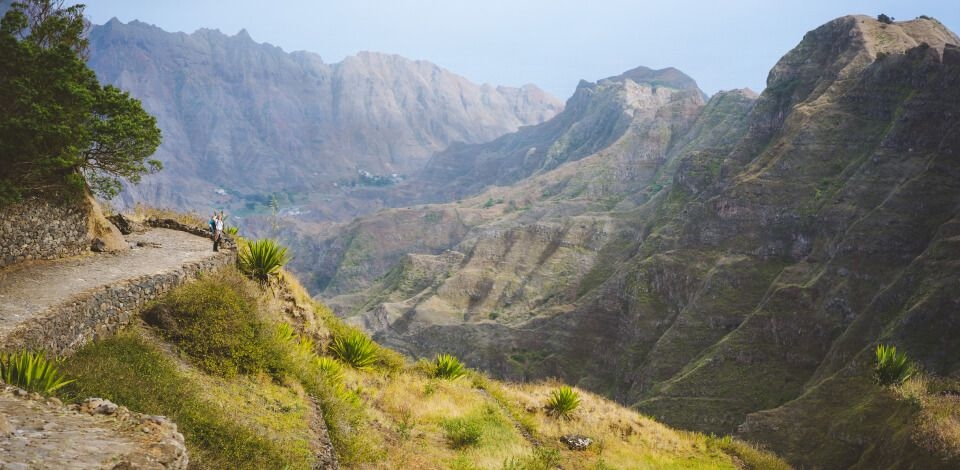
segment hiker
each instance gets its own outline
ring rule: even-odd
[[[219,251],[219,246],[221,242],[222,233],[223,227],[222,215],[214,215],[214,224],[213,247],[213,251]]]
[[[215,236],[216,230],[216,212],[214,212],[209,221],[208,224],[210,228],[211,237]]]

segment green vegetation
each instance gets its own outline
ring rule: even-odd
[[[448,420],[444,423],[444,427],[448,441],[453,448],[461,448],[478,444],[483,434],[482,424],[478,419],[459,418]]]
[[[874,377],[879,384],[884,386],[902,384],[914,374],[916,370],[914,365],[909,359],[905,353],[897,350],[895,346],[890,346],[879,344],[875,351],[875,358]]]
[[[467,371],[461,362],[454,356],[447,354],[440,353],[436,357],[433,373],[435,377],[451,380],[454,380],[466,375]]]
[[[64,389],[66,396],[78,401],[90,396],[103,397],[139,412],[169,416],[185,435],[192,467],[201,468],[309,468],[312,457],[305,442],[310,436],[303,421],[303,403],[294,395],[279,392],[276,386],[266,382],[242,380],[238,385],[249,384],[244,388],[255,388],[259,393],[272,392],[269,396],[237,394],[232,387],[209,381],[183,370],[155,344],[143,334],[133,331],[90,344],[65,361],[65,369],[78,380]],[[275,413],[264,407],[248,407],[245,400],[281,403],[272,407]],[[268,428],[239,421],[239,417],[244,415],[249,419],[268,424]]]
[[[553,470],[562,466],[563,461],[559,450],[550,448],[539,447],[534,449],[531,455],[523,457],[514,457],[504,462],[503,470]],[[606,467],[594,466],[599,470]]]
[[[62,363],[62,359],[50,360],[46,359],[43,352],[20,351],[19,353],[0,353],[0,377],[5,383],[19,387],[23,389],[48,395],[74,381],[66,379],[58,370],[56,366]]]
[[[274,240],[268,239],[261,239],[246,244],[240,251],[238,255],[238,262],[241,270],[262,283],[267,281],[271,275],[276,275],[283,266],[291,259],[286,248]]]
[[[368,336],[358,331],[351,331],[344,335],[335,337],[329,347],[331,353],[340,360],[354,368],[360,370],[367,370],[372,369],[377,362],[378,358],[376,345]]]
[[[790,470],[792,467],[781,459],[772,454],[759,450],[755,447],[745,442],[733,439],[729,436],[720,437],[710,436],[708,444],[728,454],[737,457],[748,469],[779,470]]]
[[[159,302],[146,309],[143,315],[148,324],[156,326],[160,335],[179,347],[195,365],[212,374],[228,377],[241,373],[268,372],[279,378],[287,367],[279,360],[282,356],[282,340],[272,333],[257,309],[256,289],[234,271],[227,270],[217,276],[207,277],[176,289]]]
[[[545,407],[550,415],[560,418],[570,419],[572,416],[572,412],[576,410],[580,404],[579,394],[569,386],[564,385],[552,391]]]
[[[892,24],[894,20],[894,18],[882,13],[877,16],[877,20],[882,23],[887,24]]]
[[[484,208],[490,208],[494,206],[495,205],[501,204],[504,202],[503,198],[498,198],[496,199],[492,198],[488,198],[488,200],[481,206]]]
[[[956,399],[960,392],[960,379],[939,377],[918,372],[901,384],[892,388],[899,400],[909,403],[916,413],[912,420],[911,441],[937,457],[946,461],[953,459],[960,459],[960,400]]]
[[[308,295],[287,275],[269,289],[244,277],[236,268],[226,269],[177,288],[143,311],[144,319],[155,328],[135,327],[119,335],[87,345],[64,363],[65,373],[77,380],[62,389],[71,401],[99,395],[139,412],[169,416],[184,434],[195,468],[309,468],[316,464],[316,430],[311,425],[319,406],[341,467],[418,468],[554,468],[558,465],[582,468],[628,467],[638,461],[654,468],[684,468],[684,464],[712,468],[734,468],[728,455],[709,446],[706,440],[668,429],[627,409],[581,391],[578,396],[592,412],[579,417],[574,426],[535,409],[556,391],[556,384],[504,385],[462,367],[458,360],[406,364],[401,357],[335,317],[328,308],[311,302]],[[568,451],[557,444],[560,434],[583,433],[603,443],[602,453]],[[326,348],[332,352],[340,342],[343,349],[364,350],[361,368],[343,367],[337,359],[317,354]],[[443,370],[460,370],[473,380],[443,380],[436,371],[438,362],[449,363]],[[290,296],[307,310],[287,319]],[[183,354],[177,355],[163,340],[167,340]],[[443,441],[450,445],[423,445]]]
[[[159,171],[161,162],[148,159],[162,140],[155,118],[143,111],[140,102],[113,86],[102,86],[84,60],[88,44],[84,34],[83,5],[64,7],[62,0],[25,0],[11,6],[0,23],[0,104],[0,154],[6,160],[0,168],[0,202],[11,202],[30,194],[45,193],[76,197],[88,183],[97,193],[107,197],[115,196],[121,187],[120,177],[137,184],[142,174]]]

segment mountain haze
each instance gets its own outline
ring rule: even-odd
[[[231,37],[214,30],[200,30],[192,34],[173,33],[136,21],[124,24],[115,19],[90,31],[90,64],[100,79],[130,92],[157,118],[165,139],[157,154],[166,170],[129,189],[123,202],[139,200],[181,208],[237,205],[276,191],[307,194],[354,182],[361,170],[375,176],[405,175],[419,169],[431,154],[455,142],[482,142],[553,116],[562,104],[533,85],[516,88],[477,85],[426,61],[415,61],[392,55],[364,52],[331,65],[309,52],[287,53],[276,47],[254,42],[244,30]],[[213,194],[216,188],[226,189],[227,196]]]
[[[500,376],[522,379],[557,376],[616,398],[673,425],[709,432],[735,432],[766,444],[803,467],[893,467],[951,468],[957,455],[936,453],[913,437],[917,409],[896,401],[869,379],[874,345],[897,344],[930,373],[947,378],[960,375],[956,287],[960,281],[957,245],[960,223],[960,39],[931,18],[886,24],[865,16],[847,16],[812,30],[771,69],[766,90],[759,97],[748,89],[717,93],[704,105],[700,93],[677,82],[653,83],[648,70],[581,85],[558,117],[486,144],[454,147],[433,157],[421,176],[460,201],[390,210],[356,220],[332,237],[316,242],[312,266],[314,286],[335,308],[398,349],[419,357],[449,350]]]

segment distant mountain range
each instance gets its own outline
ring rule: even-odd
[[[164,171],[127,190],[122,201],[126,206],[138,200],[183,209],[262,203],[267,194],[282,193],[308,199],[313,193],[330,191],[345,184],[391,182],[420,169],[431,155],[455,142],[474,143],[488,141],[522,126],[540,123],[562,110],[561,102],[531,84],[518,88],[478,85],[428,62],[408,60],[399,56],[365,52],[328,65],[319,56],[306,52],[287,53],[276,47],[254,42],[244,30],[231,37],[214,30],[200,30],[192,34],[174,33],[137,21],[126,24],[114,19],[103,25],[94,25],[90,32],[90,65],[102,81],[115,84],[141,100],[146,110],[156,116],[165,138],[156,155],[165,165]]]

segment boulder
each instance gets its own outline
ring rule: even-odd
[[[571,450],[582,451],[588,449],[593,442],[591,438],[585,436],[574,434],[570,435],[565,435],[560,437],[560,441],[566,445]]]

